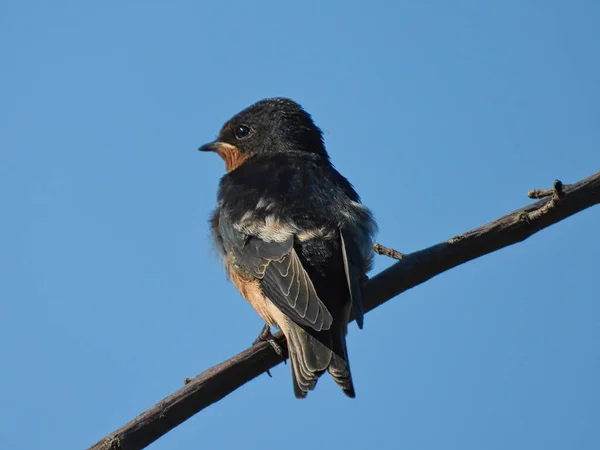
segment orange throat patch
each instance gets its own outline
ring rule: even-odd
[[[228,144],[221,144],[216,152],[223,159],[225,163],[226,171],[230,172],[234,170],[240,166],[248,159],[250,155],[242,153],[236,146]]]

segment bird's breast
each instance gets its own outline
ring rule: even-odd
[[[271,326],[277,325],[272,313],[273,306],[270,301],[267,300],[263,294],[259,284],[259,280],[250,278],[237,271],[233,266],[228,264],[228,270],[231,282],[245,299],[261,317],[263,320]]]

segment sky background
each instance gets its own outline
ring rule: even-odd
[[[84,449],[181,387],[185,377],[193,376],[250,346],[263,323],[227,281],[210,242],[207,222],[225,166],[216,155],[197,153],[197,146],[214,138],[222,124],[239,110],[266,96],[288,96],[302,103],[325,133],[326,145],[337,168],[351,180],[380,223],[379,242],[406,252],[421,249],[483,224],[529,203],[527,190],[550,187],[556,177],[569,184],[600,170],[600,3],[596,1],[397,1],[379,2],[103,1],[1,1],[0,11],[0,449]],[[366,316],[364,331],[350,326],[348,342],[358,398],[349,401],[326,376],[305,401],[294,399],[288,366],[281,365],[203,411],[150,446],[154,449],[382,449],[600,449],[600,206],[559,223],[524,242],[449,271],[391,301]],[[393,263],[379,256],[373,274]]]

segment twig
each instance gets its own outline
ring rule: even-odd
[[[600,202],[600,171],[575,184],[554,189],[560,200],[560,207],[548,206],[550,202],[542,200],[513,212],[483,226],[426,249],[406,255],[399,261],[364,284],[365,312],[372,310],[397,295],[430,279],[435,276],[454,267],[505,247],[522,241],[543,229]],[[206,407],[218,401],[244,384],[280,363],[281,359],[268,342],[261,342],[199,375],[184,386],[93,446],[90,450],[135,450],[143,448]],[[280,332],[274,336],[286,355],[288,346]],[[524,214],[528,215],[544,210],[529,221],[519,220]]]
[[[560,198],[564,197],[563,186],[562,182],[557,179],[555,181],[552,189],[538,190],[540,189],[530,190],[527,194],[529,198],[535,199],[539,199],[555,195],[559,196]]]
[[[555,208],[564,196],[563,185],[561,181],[557,179],[555,181],[552,189],[544,190],[533,190],[528,192],[528,196],[531,198],[543,198],[551,196],[551,199],[541,208],[535,211],[533,211],[527,214],[527,221],[530,222],[538,219],[553,208]]]
[[[385,247],[378,243],[374,243],[373,248],[374,252],[380,255],[387,256],[397,260],[399,260],[403,259],[406,255],[394,249]]]

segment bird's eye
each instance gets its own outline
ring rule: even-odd
[[[239,125],[235,127],[234,132],[236,139],[243,139],[249,136],[251,132],[251,127],[250,127],[246,125]]]

